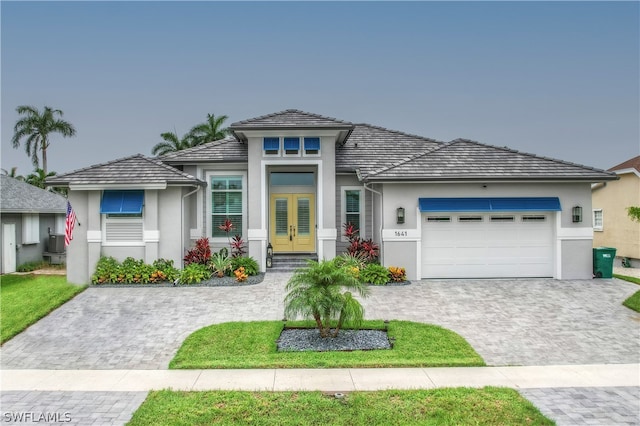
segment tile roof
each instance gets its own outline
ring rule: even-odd
[[[418,153],[411,157],[388,165],[363,176],[364,180],[422,180],[426,181],[479,180],[487,181],[504,180],[577,180],[592,181],[613,180],[617,179],[614,173],[559,160],[543,157],[506,148],[489,145],[465,139],[458,139]]]
[[[614,171],[628,169],[634,169],[639,172],[640,172],[640,155],[639,155],[615,166],[607,170],[612,171]]]
[[[35,186],[19,180],[4,175],[0,175],[1,179],[0,192],[0,211],[4,213],[60,213],[65,214],[67,199],[59,194],[39,188]]]
[[[232,123],[229,127],[232,130],[271,129],[312,128],[351,129],[353,125],[352,123],[334,118],[306,112],[295,109],[288,109],[283,111],[257,117]]]
[[[412,157],[418,152],[422,152],[426,150],[441,146],[443,142],[415,135],[405,133],[367,124],[357,124],[344,144],[336,147],[336,171],[341,172],[359,170],[362,175],[366,175],[387,165]]]
[[[55,186],[109,184],[156,184],[179,185],[204,185],[205,183],[188,174],[181,171],[154,158],[149,158],[141,154],[137,154],[132,156],[114,160],[109,162],[91,166],[52,177],[46,180],[47,184]]]
[[[158,157],[159,160],[171,164],[180,164],[210,162],[241,162],[246,163],[248,160],[248,153],[247,144],[239,142],[234,136],[228,136],[223,139],[214,141],[191,148],[171,153]]]

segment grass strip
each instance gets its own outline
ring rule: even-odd
[[[623,302],[623,305],[637,312],[640,312],[640,290],[639,290],[632,295]]]
[[[197,330],[186,339],[169,365],[169,369],[202,369],[281,368],[413,367],[458,366],[485,366],[484,361],[460,335],[438,326],[405,321],[390,321],[388,325],[388,336],[395,339],[394,348],[389,350],[307,352],[278,352],[276,342],[285,324],[281,321],[256,321],[254,322],[231,322],[213,325]],[[383,321],[365,321],[361,328],[384,329],[385,325]],[[310,322],[286,322],[287,326],[310,326]]]
[[[28,275],[3,275],[0,284],[0,343],[4,343],[84,290],[88,286],[80,286],[69,284],[64,276],[26,274]]]
[[[144,402],[134,414],[128,425],[270,425],[286,426],[291,425],[445,425],[551,425],[556,424],[542,415],[538,409],[513,389],[492,387],[478,388],[447,388],[424,390],[394,390],[347,393],[343,399],[319,392],[260,392],[226,391],[182,392],[168,390],[152,391]]]
[[[640,278],[635,277],[631,276],[627,276],[618,274],[613,274],[613,277],[640,285]]]

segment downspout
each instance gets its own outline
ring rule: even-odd
[[[184,245],[184,215],[185,199],[189,196],[199,191],[201,188],[200,186],[196,186],[196,189],[183,195],[182,197],[181,210],[181,222],[180,220],[181,225],[180,230],[181,228],[181,243]],[[183,251],[187,249],[184,246],[183,245]],[[183,263],[180,267],[184,267]]]
[[[375,194],[378,194],[380,199],[380,219],[379,234],[381,239],[380,244],[381,249],[380,252],[380,263],[384,266],[384,250],[382,250],[383,244],[382,237],[382,233],[384,221],[383,200],[383,193],[373,189],[367,186],[367,182],[364,182],[363,185],[365,189]],[[357,174],[360,179],[360,174],[358,169]]]

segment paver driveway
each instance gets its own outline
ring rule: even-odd
[[[402,319],[439,324],[464,336],[489,365],[532,365],[610,363],[635,363],[640,361],[640,315],[622,306],[621,302],[639,288],[635,285],[615,279],[567,281],[520,279],[516,280],[464,280],[418,281],[406,286],[371,288],[371,296],[364,301],[367,319]],[[183,340],[192,332],[206,325],[229,321],[282,319],[284,290],[288,274],[269,273],[260,285],[237,287],[175,288],[90,288],[5,344],[1,350],[1,368],[76,369],[165,369]]]

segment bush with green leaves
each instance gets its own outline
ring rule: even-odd
[[[34,261],[30,262],[27,262],[20,265],[16,268],[17,273],[18,272],[31,272],[41,268],[47,265],[47,263],[42,261]]]
[[[180,273],[178,279],[179,283],[186,284],[193,284],[201,282],[211,278],[211,272],[207,266],[202,264],[196,263],[191,263],[184,268]]]
[[[94,284],[113,283],[117,282],[118,273],[120,264],[114,257],[108,257],[104,256],[99,259],[95,271],[91,278],[91,282]]]
[[[375,285],[385,285],[389,280],[389,273],[388,269],[381,265],[376,263],[369,263],[364,269],[360,271],[360,281],[364,283],[369,283]]]
[[[259,271],[259,266],[256,260],[251,257],[243,256],[237,257],[232,258],[231,263],[232,264],[231,269],[232,273],[237,270],[241,267],[244,267],[244,271],[247,275],[252,276],[257,275]]]
[[[213,274],[220,278],[230,271],[232,267],[232,258],[222,252],[218,252],[213,254],[210,259],[207,265]]]
[[[178,270],[173,265],[173,260],[157,259],[152,265],[146,264],[143,260],[128,257],[121,263],[112,257],[101,257],[98,262],[95,272],[90,279],[93,284],[103,284],[114,283],[129,284],[136,283],[140,284],[155,283],[166,281],[174,281],[178,275]]]

